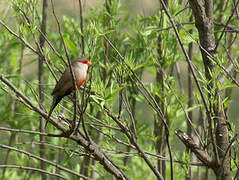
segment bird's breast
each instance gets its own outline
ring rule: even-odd
[[[82,81],[85,81],[87,77],[87,70],[81,69],[82,68],[77,68],[77,70],[76,68],[74,72],[76,80],[76,84],[78,85],[82,83]]]

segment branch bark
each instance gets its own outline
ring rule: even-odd
[[[176,134],[184,144],[187,148],[188,148],[193,152],[194,152],[198,159],[200,159],[204,164],[206,166],[212,168],[218,168],[216,167],[215,167],[215,163],[212,158],[207,152],[208,151],[206,151],[202,149],[195,143],[193,139],[189,137],[186,133],[180,130],[179,130],[175,132]]]

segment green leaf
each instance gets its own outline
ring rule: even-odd
[[[226,85],[220,86],[219,91],[230,88],[235,88],[237,86],[234,84],[228,84]]]
[[[132,70],[135,71],[138,69],[145,67],[145,64],[140,64],[135,66],[134,66]]]
[[[95,22],[91,22],[91,26],[95,31],[97,35],[98,36],[102,36],[102,32],[101,34],[98,29],[96,27]]]
[[[114,99],[115,94],[119,92],[120,91],[126,87],[118,87],[112,90],[111,91],[109,95],[104,99],[107,101],[112,100],[113,97]]]
[[[192,36],[188,33],[184,31],[186,30],[180,29],[179,33],[181,38],[182,38],[182,39],[184,43],[188,43],[195,42],[195,40],[191,37]]]
[[[100,97],[95,95],[91,95],[90,97],[98,104],[101,104],[100,101],[104,101],[106,100]]]
[[[64,37],[64,41],[65,41],[67,46],[72,53],[77,55],[78,53],[77,47],[75,45],[72,41],[67,38]]]

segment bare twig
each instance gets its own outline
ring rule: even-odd
[[[22,41],[24,44],[26,46],[30,49],[35,53],[39,55],[41,54],[35,49],[22,37],[16,33],[11,30],[2,20],[0,20],[0,24],[6,28],[4,29],[7,29],[9,33],[13,35]]]
[[[66,180],[68,179],[63,176],[59,174],[49,172],[38,168],[28,167],[20,165],[0,165],[0,168],[14,168],[21,169],[29,171],[34,171],[50,175]]]
[[[132,136],[128,128],[126,128],[122,122],[115,116],[114,116],[108,108],[104,105],[103,107],[105,112],[109,115],[108,116],[112,118],[118,125],[122,130],[126,136],[127,136],[131,143],[135,146],[138,151],[139,155],[144,159],[148,166],[149,166],[156,176],[158,178],[162,180],[164,179],[163,176],[162,176],[151,162],[147,156],[146,155],[144,151],[139,145],[137,142],[137,140],[133,137],[135,136]],[[101,105],[96,102],[100,107]]]
[[[176,134],[179,138],[184,144],[187,148],[191,149],[191,151],[195,153],[195,154],[198,158],[199,159],[207,166],[215,169],[217,167],[213,166],[215,165],[215,163],[206,151],[202,149],[194,142],[192,138],[191,138],[184,132],[180,130],[179,130],[175,132]]]
[[[27,130],[19,129],[15,129],[3,127],[0,127],[0,131],[6,131],[20,133],[34,134],[37,135],[47,136],[49,134],[45,133],[36,131]]]
[[[164,116],[161,110],[161,109],[155,99],[152,95],[147,89],[142,82],[135,73],[126,62],[124,58],[118,50],[106,36],[104,34],[104,37],[109,44],[116,52],[119,56],[123,63],[126,65],[130,72],[131,72],[143,89],[154,103],[151,107],[155,109],[159,114],[164,124],[166,131],[167,142],[169,151],[170,159],[172,159],[171,150],[170,148],[168,139],[169,135],[169,129],[167,124],[164,119]],[[164,179],[160,172],[153,166],[143,151],[139,146],[135,139],[131,136],[129,132],[118,119],[118,118],[113,116],[106,106],[104,106],[104,108],[108,115],[120,126],[131,142],[132,144],[136,146],[139,153],[142,153],[142,156],[148,165],[157,177],[161,179]],[[151,103],[151,102],[145,95],[144,97],[149,101],[147,102]],[[143,90],[139,88],[143,95],[145,94],[141,91]],[[172,169],[172,166],[171,167]]]
[[[51,165],[56,167],[64,171],[77,176],[85,179],[89,179],[87,177],[80,175],[82,174],[76,173],[76,172],[62,166],[56,163],[50,161],[46,159],[44,159],[38,156],[23,150],[13,147],[2,144],[0,144],[0,148],[9,149],[13,151],[15,151],[26,155],[30,157],[44,162]]]
[[[84,45],[84,34],[83,19],[83,14],[82,16],[83,12],[82,6],[82,2],[83,1],[79,0],[80,15],[80,23],[81,35],[82,33],[81,38],[81,47],[83,57],[85,55],[84,48],[85,50]]]
[[[230,17],[228,19],[225,25],[222,33],[221,34],[215,47],[214,50],[216,52],[222,38],[229,23],[234,14],[237,9],[238,3],[239,5],[239,0],[238,0],[234,8],[231,13]]]
[[[39,142],[31,141],[29,142],[24,142],[15,144],[18,145],[26,145],[24,144],[33,145],[40,145],[42,144],[50,148],[57,149],[58,149],[65,152],[69,154],[69,156],[75,155],[80,156],[92,156],[88,153],[84,153],[79,151],[76,151],[69,148],[71,147],[64,147],[53,144],[52,144],[45,142]]]

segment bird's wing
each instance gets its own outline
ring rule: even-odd
[[[64,96],[64,93],[69,89],[72,87],[71,76],[69,68],[67,68],[62,75],[60,79],[56,85],[53,91],[52,90],[52,95],[60,96]]]

